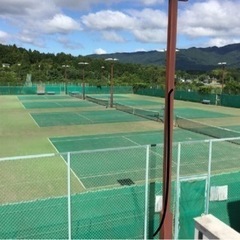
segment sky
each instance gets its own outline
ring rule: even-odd
[[[14,45],[27,49],[36,50],[40,52],[57,54],[62,52],[76,56],[85,56],[91,54],[98,54],[123,52],[149,51],[166,49],[168,13],[169,0],[39,0],[0,0],[0,43],[6,45]],[[240,43],[240,0],[189,0],[188,2],[178,1],[178,19],[177,48],[182,49],[193,47],[203,47],[222,46],[234,43]]]

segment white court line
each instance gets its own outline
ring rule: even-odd
[[[30,117],[34,122],[37,126],[37,127],[41,128],[40,127],[33,117],[32,117],[31,113],[27,113],[31,116]]]
[[[80,179],[76,174],[70,166],[70,170],[82,186],[86,191],[86,188]],[[67,163],[63,157],[52,143],[48,137],[48,140],[53,147],[60,156],[62,160],[63,160],[67,167],[68,167]]]
[[[125,136],[123,136],[121,137],[133,143],[138,146],[142,146],[140,144],[132,140]]]
[[[20,103],[25,110],[26,108],[23,104],[21,100],[18,99],[20,98],[17,98]]]
[[[77,113],[75,114],[91,122],[92,123],[93,123],[95,122],[81,114]]]
[[[124,136],[122,136],[122,137],[131,142],[137,145],[138,146],[143,146],[138,143]],[[157,156],[163,157],[163,155],[157,153],[151,150],[151,149],[150,147],[150,152]]]
[[[84,137],[82,138],[67,139],[66,140],[62,139],[58,139],[53,141],[54,142],[64,142],[79,141],[84,141],[87,139]],[[86,138],[90,140],[97,139],[97,140],[100,139],[107,139],[116,138],[116,136],[114,137],[115,136],[111,136],[107,137],[100,137]],[[118,136],[121,137],[123,136]],[[68,137],[63,137],[66,138]]]
[[[60,103],[56,102],[52,102],[58,106],[63,107]]]

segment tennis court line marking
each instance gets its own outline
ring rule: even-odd
[[[70,166],[70,170],[72,173],[76,178],[79,182],[82,187],[86,190],[86,188],[83,183],[73,170]],[[67,167],[68,167],[67,162],[66,162],[61,154],[53,144],[48,137],[48,140],[53,147],[59,155],[64,162]]]
[[[77,115],[85,119],[86,119],[92,123],[94,123],[94,121],[93,121],[89,118],[88,118],[83,115],[79,113],[76,113],[76,115]]]
[[[29,114],[31,119],[32,119],[35,124],[35,126],[36,124],[38,128],[39,127],[40,129],[40,127],[33,117],[32,117],[31,113],[27,113]]]
[[[26,109],[26,108],[20,99],[18,97],[18,100],[24,109]]]
[[[132,140],[125,136],[123,136],[121,137],[133,143],[138,146],[142,146],[140,144]]]
[[[63,105],[58,102],[54,102],[54,104],[58,105],[56,106],[65,107]]]
[[[108,134],[111,136],[107,136],[106,135],[101,137],[96,137],[86,138],[86,136],[82,137],[77,137],[73,138],[69,137],[60,137],[52,141],[53,142],[63,142],[67,141],[65,142],[78,141],[82,141],[88,139],[92,140],[95,139],[105,139],[118,138],[116,137],[122,138],[123,136],[126,137],[126,135],[124,135],[112,136],[110,135],[112,134]],[[155,133],[149,133],[151,134],[144,133],[142,134],[138,134],[142,136],[147,135],[155,135]],[[134,136],[134,134],[128,134],[127,132],[127,136]],[[139,143],[138,145],[140,145]]]
[[[116,138],[116,136],[114,137],[115,136],[104,137],[100,137],[86,138],[86,136],[82,138],[67,139],[65,139],[69,137],[66,137],[54,140],[51,142],[64,142],[79,141],[86,141],[86,139],[90,140],[97,139],[109,139]],[[121,137],[123,136],[118,136]]]
[[[138,143],[124,136],[122,136],[122,137],[131,142],[137,145],[138,146],[143,146]],[[151,152],[155,155],[161,157],[162,157],[164,156],[155,152],[150,149],[150,153]]]

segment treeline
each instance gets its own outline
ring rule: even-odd
[[[15,45],[9,46],[0,44],[0,86],[9,86],[24,85],[26,81],[27,75],[30,75],[32,83],[65,83],[82,84],[83,80],[90,85],[110,85],[111,62],[104,59],[98,59],[81,56],[73,56],[69,54],[61,53],[56,54],[48,53],[41,53],[38,51],[27,50],[23,48],[19,48]],[[198,72],[176,71],[176,88],[204,92],[220,91],[206,84],[215,79],[222,84],[225,92],[232,94],[240,94],[240,69],[225,69],[223,73],[221,67],[210,72]],[[166,71],[165,66],[147,65],[127,63],[121,63],[121,58],[113,64],[114,85],[130,85],[136,88],[164,88],[165,84],[165,77]],[[89,64],[79,64],[81,61]]]

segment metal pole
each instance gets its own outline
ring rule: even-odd
[[[104,60],[106,61],[110,61],[111,63],[111,67],[110,82],[110,108],[114,107],[113,106],[113,88],[114,84],[113,79],[114,65],[114,61],[116,61],[119,59],[115,58],[108,58]]]
[[[85,66],[89,64],[88,62],[80,62],[77,64],[82,65],[83,65],[82,68],[83,68],[82,71],[82,97],[84,101],[85,99],[85,94],[86,96],[85,91]]]
[[[67,167],[68,167],[67,169],[68,187],[67,186],[68,190],[68,239],[71,240],[71,180],[70,175],[71,177],[70,168],[70,152],[68,152],[67,155],[67,164],[68,162]]]
[[[64,71],[65,85],[65,94],[67,94],[67,80],[66,69],[66,65],[64,68],[65,70]]]
[[[169,0],[168,21],[167,49],[166,70],[166,80],[165,103],[165,110],[164,133],[164,151],[163,174],[163,210],[161,213],[161,219],[164,218],[160,234],[160,239],[172,239],[172,229],[173,219],[171,209],[171,179],[172,157],[173,128],[173,112],[174,90],[175,64],[176,58],[176,42],[177,22],[177,18],[178,0]]]
[[[177,162],[176,185],[176,198],[175,215],[175,230],[174,239],[178,240],[179,230],[179,209],[180,193],[180,172],[181,156],[181,144],[179,141],[178,146]]]
[[[83,100],[85,100],[85,79],[84,74],[85,76],[84,65],[83,68]]]
[[[209,212],[209,202],[210,196],[211,180],[211,172],[212,156],[212,140],[210,140],[209,143],[209,151],[208,168],[208,173],[207,178],[206,182],[207,181],[206,185],[207,185],[206,189],[207,193],[206,191],[205,207],[205,214],[208,214]]]
[[[113,74],[114,68],[114,64],[112,61],[111,66],[111,76],[110,85],[111,83],[110,90],[110,108],[114,107],[113,106]]]
[[[148,145],[146,149],[146,162],[145,179],[145,206],[144,223],[144,239],[147,240],[148,238],[148,216],[149,200],[149,150],[150,146]]]

